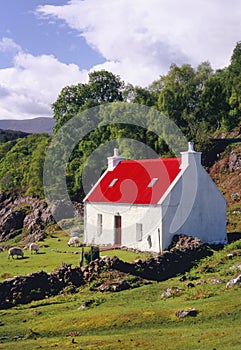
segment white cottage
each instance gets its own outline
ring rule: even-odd
[[[181,158],[171,158],[136,160],[125,160],[118,154],[118,150],[114,149],[114,155],[108,158],[108,168],[88,194],[84,200],[85,210],[85,244],[124,246],[144,251],[161,252],[167,248],[175,234],[183,234],[195,236],[210,244],[227,243],[226,226],[226,201],[210,177],[201,164],[201,152],[194,152],[193,145],[190,141],[188,151],[181,153]]]

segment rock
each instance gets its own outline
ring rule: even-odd
[[[234,201],[240,201],[241,197],[241,192],[234,192],[236,193],[232,193],[230,196],[233,202]]]
[[[199,238],[182,234],[180,235],[174,235],[171,244],[168,249],[171,251],[179,250],[181,251],[192,250],[196,250],[201,249],[205,246],[204,244]]]
[[[189,282],[188,284],[187,282],[187,287],[190,288],[194,288],[195,286],[195,284],[191,282]]]
[[[23,276],[19,276],[6,280],[0,284],[0,309],[8,308],[18,304],[23,304],[31,302],[33,300],[40,300],[45,298],[49,296],[53,296],[57,294],[66,287],[72,286],[77,287],[81,286],[84,282],[80,268],[76,267],[72,269],[68,264],[57,269],[53,272],[49,274],[43,271],[37,272]]]
[[[180,288],[176,287],[170,287],[172,288],[168,288],[162,293],[161,298],[164,299],[168,299],[166,298],[177,296],[181,294],[182,290]]]
[[[15,195],[7,194],[3,192],[0,192],[0,241],[5,241],[15,236],[23,231],[27,235],[33,235],[28,241],[44,240],[43,232],[46,226],[62,218],[73,218],[77,212],[80,217],[83,213],[82,205],[78,204],[75,205],[63,200],[54,202],[54,204],[48,205],[46,201],[42,200],[37,197],[26,196],[26,197]]]
[[[196,317],[198,313],[198,310],[197,310],[193,308],[192,309],[184,310],[177,311],[175,314],[177,317],[182,318],[189,316]]]
[[[23,223],[25,215],[24,211],[22,210],[18,210],[20,211],[11,211],[5,214],[4,217],[1,218],[0,225],[0,231],[2,231],[2,237],[4,238],[8,236],[10,237],[11,235],[11,238],[14,237],[14,234],[10,235],[11,231],[12,232],[20,229],[23,227]]]
[[[211,278],[211,283],[214,284],[223,284],[224,282],[222,279],[214,278],[212,280]]]
[[[55,221],[59,221],[63,219],[72,218],[76,217],[75,216],[75,208],[71,202],[67,200],[58,200],[60,201],[56,201],[53,205],[52,203],[51,210]]]
[[[82,310],[87,308],[91,306],[89,305],[91,305],[96,301],[93,299],[89,300],[88,300],[83,303],[83,304],[77,309]]]
[[[234,286],[241,286],[241,274],[238,275],[238,276],[231,279],[226,285],[226,287],[227,289]]]
[[[237,264],[239,265],[234,265],[230,267],[230,270],[237,270],[235,269],[241,270],[241,264]]]
[[[110,291],[111,292],[118,292],[129,289],[131,288],[129,284],[126,280],[119,280],[114,282],[108,281],[100,285],[98,289],[102,292]]]
[[[241,169],[241,158],[240,154],[235,151],[231,151],[229,158],[229,170],[231,171],[235,171]]]

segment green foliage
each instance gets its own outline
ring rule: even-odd
[[[205,152],[210,148],[210,140],[214,134],[221,130],[230,130],[241,124],[241,42],[238,42],[233,52],[230,64],[227,68],[214,71],[209,62],[203,62],[194,69],[191,65],[185,64],[179,67],[175,64],[171,65],[168,73],[152,83],[149,87],[145,88],[124,83],[119,76],[104,70],[89,73],[89,82],[85,84],[80,84],[64,87],[56,100],[52,105],[53,115],[56,122],[54,131],[58,138],[49,150],[49,159],[44,158],[51,139],[48,135],[30,135],[21,139],[15,139],[16,135],[10,135],[6,140],[6,135],[2,133],[2,140],[0,144],[0,190],[16,190],[28,195],[34,195],[43,196],[43,163],[51,164],[46,175],[46,182],[50,181],[51,193],[59,199],[59,188],[65,188],[65,182],[71,199],[82,201],[87,191],[94,183],[105,168],[106,164],[96,164],[97,173],[88,181],[88,189],[83,189],[83,176],[85,167],[89,167],[101,157],[97,157],[93,160],[91,156],[94,152],[110,155],[110,151],[106,145],[112,145],[119,148],[121,153],[127,158],[142,158],[142,145],[146,145],[144,155],[152,157],[153,152],[162,157],[174,155],[167,145],[176,142],[176,135],[171,135],[167,125],[161,125],[162,131],[157,135],[152,131],[160,128],[156,125],[159,121],[155,114],[157,110],[173,121],[187,139],[196,143],[196,149]],[[130,102],[137,106],[143,105],[149,107],[147,112],[142,118],[130,108],[127,107]],[[94,113],[92,107],[98,107]],[[73,140],[77,140],[72,148]]]
[[[119,76],[104,70],[101,71],[89,73],[89,84],[79,84],[66,87],[62,89],[57,99],[52,105],[54,115],[55,123],[54,131],[55,133],[69,120],[75,116],[81,111],[86,110],[103,103],[118,101],[122,101],[123,99],[122,93],[124,88],[124,83]]]
[[[13,140],[20,138],[22,138],[28,135],[28,133],[23,132],[19,131],[9,130],[4,130],[0,129],[0,143],[2,143]]]
[[[19,139],[15,141],[10,141],[0,145],[0,154],[2,154],[0,161],[0,190],[7,191],[18,191],[25,194],[31,194],[43,196],[42,179],[42,175],[45,152],[49,142],[50,138],[47,134],[39,134],[35,135],[30,135],[24,138]]]

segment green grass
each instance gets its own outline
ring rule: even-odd
[[[241,258],[238,254],[229,259],[226,254],[235,251],[239,253],[241,248],[241,240],[227,246],[224,250],[215,252],[213,256],[206,258],[199,262],[198,266],[185,274],[187,280],[181,281],[180,276],[161,282],[117,293],[111,293],[91,292],[88,286],[80,288],[76,294],[63,294],[58,296],[24,305],[19,305],[10,309],[0,311],[0,349],[8,350],[13,349],[79,349],[99,349],[103,350],[122,349],[129,349],[202,350],[225,349],[241,350],[241,289],[237,287],[226,289],[226,282],[237,273],[235,266],[240,263]],[[174,312],[188,308],[195,308],[199,311],[197,317],[177,318]],[[181,289],[181,293],[165,300],[161,297],[166,288],[176,286]],[[51,257],[55,260],[55,255],[49,253],[53,248],[52,244],[56,244],[56,238],[52,238],[48,241],[50,245],[46,250],[45,257]],[[87,299],[94,299],[95,303],[89,309],[81,310],[79,308]],[[69,250],[63,237],[58,243],[59,247]],[[214,278],[221,278],[224,283],[218,284],[211,283]],[[38,256],[32,256],[28,259],[32,261],[40,258],[42,254]],[[126,252],[114,251],[115,256]],[[67,253],[55,253],[62,255],[61,262]],[[79,258],[69,253],[71,259]],[[58,264],[56,260],[51,261],[51,265]],[[25,261],[19,259],[18,263],[21,264]],[[71,252],[77,249],[70,248]],[[190,287],[191,282],[195,287]]]
[[[40,249],[38,254],[31,254],[28,249],[24,250],[24,258],[12,259],[13,258],[8,259],[8,253],[7,248],[4,252],[0,252],[0,282],[7,278],[19,275],[23,275],[41,270],[43,270],[48,273],[61,266],[62,262],[73,265],[71,267],[79,266],[80,261],[81,247],[73,247],[75,246],[68,247],[67,243],[69,239],[68,235],[62,231],[57,231],[56,233],[42,242],[38,242]],[[144,259],[149,256],[148,254],[129,252],[131,251],[113,250],[101,252],[101,256],[107,255],[111,257],[117,255],[122,261],[130,262],[140,258]],[[8,246],[21,245],[20,237],[8,242]]]
[[[73,254],[76,252],[80,252],[81,248],[75,247],[68,247],[67,243],[69,238],[68,236],[65,237],[62,233],[59,236],[48,238],[45,241],[37,243],[41,246],[38,254],[31,254],[28,249],[24,250],[24,258],[12,259],[13,258],[8,259],[8,251],[6,250],[0,253],[0,281],[7,277],[12,277],[16,275],[24,275],[33,272],[41,270],[48,272],[50,272],[57,268],[61,266],[62,262],[75,266],[79,265],[80,258],[80,254]]]

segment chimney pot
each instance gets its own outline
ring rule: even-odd
[[[112,171],[119,163],[120,161],[125,160],[125,158],[120,156],[119,154],[119,150],[116,148],[114,148],[114,155],[110,157],[107,158],[108,162],[108,170]]]
[[[201,152],[196,152],[194,149],[194,143],[192,142],[188,142],[188,151],[184,152],[181,152],[181,158],[182,158],[181,162],[180,169],[184,169],[189,166],[193,166],[195,163],[195,166],[201,165]]]
[[[188,152],[195,152],[194,147],[194,142],[188,142]]]

